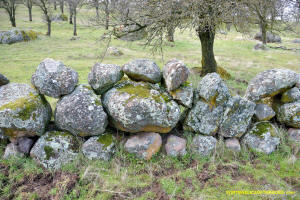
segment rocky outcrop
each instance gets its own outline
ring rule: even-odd
[[[52,111],[50,106],[43,96],[38,94],[38,91],[28,84],[11,83],[0,87],[0,127],[4,132],[7,135],[12,138],[16,138],[24,136],[29,136],[42,135],[44,132],[47,125],[50,120]]]
[[[68,94],[72,92],[76,86],[78,82],[78,73],[72,69],[68,67],[65,66],[62,62],[58,61],[56,61],[50,58],[47,58],[41,62],[38,66],[35,73],[32,76],[31,81],[32,83],[37,89],[40,93],[51,97],[58,98],[61,96]]]
[[[158,83],[161,81],[162,75],[160,69],[156,64],[154,61],[147,59],[137,59],[128,63],[123,66],[123,72],[131,79],[137,81],[143,81],[153,83]]]
[[[0,73],[0,86],[5,85],[9,83],[9,81],[4,75]]]
[[[107,116],[103,109],[100,97],[95,94],[90,86],[86,85],[79,85],[72,93],[61,98],[57,103],[55,113],[55,123],[60,129],[69,131],[71,133],[78,136],[91,136],[103,134],[108,123]]]
[[[167,155],[175,157],[178,156],[182,156],[186,155],[187,151],[186,150],[186,139],[173,135],[170,135],[167,140],[166,145],[165,143],[165,148]]]
[[[89,83],[97,94],[102,94],[114,86],[114,84],[118,82],[122,78],[124,74],[122,70],[119,66],[111,64],[106,64],[96,63],[93,67],[91,71],[88,76],[88,81]]]
[[[180,108],[176,102],[158,85],[143,82],[123,81],[104,94],[103,99],[103,104],[107,112],[114,127],[120,130],[133,133],[142,132],[151,132],[166,133],[171,131],[176,125],[180,118]]]

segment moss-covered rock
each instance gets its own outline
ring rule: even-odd
[[[12,44],[18,42],[28,41],[37,39],[38,35],[38,33],[32,30],[25,31],[25,30],[12,29],[12,30],[0,33],[0,44]]]

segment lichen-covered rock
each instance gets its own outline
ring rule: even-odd
[[[243,135],[247,130],[248,127],[251,121],[252,116],[254,115],[255,109],[255,103],[251,102],[246,99],[239,96],[235,96],[235,97],[230,98],[227,103],[226,108],[224,112],[223,119],[221,123],[219,132],[222,136],[227,137],[239,137]]]
[[[270,32],[268,32],[267,31],[266,36],[267,43],[281,43],[281,38],[280,36]],[[261,41],[262,41],[262,33],[261,32],[257,33],[254,37],[254,39]]]
[[[5,85],[9,83],[9,81],[4,75],[0,73],[0,86]]]
[[[298,142],[300,143],[300,129],[289,128],[288,131],[288,136],[291,141]]]
[[[72,93],[61,98],[57,103],[55,113],[55,123],[61,130],[66,130],[75,135],[82,136],[91,136],[103,134],[108,123],[107,116],[103,109],[100,97],[95,94],[90,86],[86,85],[79,85]]]
[[[296,87],[293,88],[283,93],[281,97],[281,102],[284,103],[291,103],[296,101],[300,101],[300,89]]]
[[[146,133],[140,133],[136,135],[132,136],[126,141],[125,145],[125,149],[127,152],[135,154],[138,157],[147,160],[151,159],[152,156],[158,152],[162,144],[162,139],[160,135],[157,133],[150,132]]]
[[[82,141],[67,132],[51,131],[52,132],[47,132],[39,138],[31,150],[30,155],[35,160],[46,168],[53,169],[58,169],[64,164],[66,164],[72,161],[77,157],[81,147]]]
[[[98,160],[106,160],[106,161],[110,160],[115,150],[114,149],[115,145],[114,140],[114,136],[111,134],[106,134],[104,135],[98,136],[89,138],[82,146],[82,151],[85,157],[86,157],[91,160],[97,159]]]
[[[112,46],[108,48],[107,51],[109,55],[115,56],[119,56],[123,55],[123,52],[117,48]]]
[[[55,98],[59,98],[60,96],[68,94],[72,92],[76,86],[78,82],[78,73],[72,69],[68,67],[65,66],[62,62],[58,61],[56,61],[50,58],[46,58],[39,64],[37,68],[35,73],[32,75],[31,82],[38,90],[41,94],[44,94]]]
[[[174,157],[178,156],[182,156],[186,155],[186,140],[184,138],[180,138],[180,137],[174,135],[170,135],[167,140],[167,143],[165,144],[165,148],[167,155],[174,156]]]
[[[289,103],[281,105],[276,107],[276,111],[277,115],[276,116],[279,122],[283,123],[289,126],[296,128],[300,128],[300,101],[296,101],[298,102]]]
[[[111,119],[111,123],[118,129],[124,131],[133,133],[140,132],[151,132],[166,133],[171,131],[176,125],[180,118],[181,113],[179,105],[157,84],[155,85],[144,82],[122,81],[103,95],[103,105]]]
[[[229,138],[225,140],[225,146],[229,149],[237,152],[241,151],[241,148],[239,140],[236,138]]]
[[[12,29],[12,30],[4,32],[0,32],[0,44],[11,44],[19,42],[28,41],[33,40],[37,38],[37,33],[31,30],[27,31],[15,29]]]
[[[24,153],[20,152],[18,147],[15,143],[11,143],[6,146],[5,151],[3,155],[3,159],[7,159],[11,157],[23,157],[25,156]]]
[[[0,128],[2,128],[5,134],[10,137],[15,138],[25,136],[30,136],[41,135],[44,133],[46,126],[50,120],[52,112],[49,104],[42,95],[39,95],[37,91],[31,86],[27,84],[11,83],[0,87]]]
[[[275,126],[268,122],[259,122],[255,124],[254,125],[250,131],[245,135],[242,141],[242,142],[250,148],[255,150],[261,152],[268,154],[272,153],[276,148],[276,146],[280,143],[280,139],[278,136],[278,132]]]
[[[109,89],[113,87],[115,83],[119,81],[123,76],[124,74],[122,70],[119,66],[111,64],[106,64],[96,63],[93,67],[91,71],[88,76],[88,81],[89,83],[97,94],[101,94],[105,92]]]
[[[171,91],[179,88],[188,78],[189,74],[189,70],[186,66],[182,61],[175,59],[171,59],[173,60],[168,61],[164,67],[163,68],[163,75],[165,83],[167,87],[168,91]]]
[[[273,118],[276,114],[273,109],[269,106],[265,104],[257,104],[255,108],[255,116],[258,121],[267,121]]]
[[[144,81],[152,83],[159,83],[161,80],[162,75],[160,69],[154,61],[147,59],[137,59],[128,63],[123,66],[123,71],[130,79],[138,81]]]
[[[211,154],[214,149],[215,149],[217,141],[214,137],[210,136],[207,136],[197,135],[195,136],[194,137],[191,146],[192,151],[195,153],[199,154],[203,156],[207,156]]]
[[[294,72],[290,70],[284,69],[270,69],[272,70],[267,70],[260,73],[255,76],[250,82],[246,91],[245,97],[250,100],[256,102],[257,102],[261,99],[267,97],[272,97],[287,90],[287,89],[291,88],[296,84],[297,80],[297,74]]]
[[[194,91],[192,86],[190,85],[192,84],[187,84],[189,85],[184,85],[175,90],[171,91],[170,93],[174,100],[175,100],[180,104],[188,108],[191,108],[193,103],[193,93]]]
[[[52,17],[52,21],[54,22],[61,21],[68,21],[68,18],[65,14],[61,13],[62,14],[57,14]]]

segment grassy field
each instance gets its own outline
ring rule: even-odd
[[[122,145],[122,134],[120,138],[115,156],[110,162],[98,161],[88,161],[81,156],[71,164],[63,167],[62,171],[54,172],[43,169],[29,158],[18,158],[6,160],[0,159],[0,199],[137,199],[253,199],[300,199],[300,160],[299,145],[283,139],[282,143],[277,151],[268,156],[244,150],[240,153],[232,153],[225,149],[222,141],[218,145],[218,149],[211,158],[189,154],[181,158],[172,158],[165,155],[163,151],[147,162],[139,160],[124,152]],[[76,70],[79,74],[81,83],[87,83],[87,76],[92,66],[99,61],[107,44],[99,40],[105,31],[89,26],[89,12],[85,9],[80,9],[79,18],[78,34],[81,39],[71,41],[73,27],[66,22],[53,22],[51,37],[41,36],[37,40],[9,45],[0,45],[0,73],[4,74],[13,82],[30,83],[31,76],[40,62],[47,57],[59,60]],[[218,64],[227,70],[233,78],[226,81],[233,90],[243,94],[248,82],[259,72],[273,68],[288,68],[300,73],[300,52],[282,50],[254,51],[253,47],[257,42],[251,39],[251,35],[243,35],[232,30],[228,35],[218,34],[215,43],[215,53]],[[161,68],[169,58],[177,58],[182,60],[191,68],[201,66],[201,46],[193,31],[186,31],[182,33],[178,31],[175,36],[175,43],[164,46],[164,55],[153,55],[150,49],[144,48],[143,41],[127,42],[113,39],[110,44],[117,47],[125,53],[121,57],[105,56],[102,62],[122,65],[133,59],[140,58],[149,58],[155,60]],[[17,8],[16,22],[19,29],[31,29],[42,33],[46,33],[46,25],[42,20],[41,14],[36,6],[33,10],[33,22],[28,21],[27,10],[22,5]],[[280,190],[297,192],[287,196],[273,195],[227,195],[226,190]],[[283,46],[300,48],[300,46],[290,42],[297,37],[296,33],[282,34]],[[4,10],[0,8],[0,30],[11,30],[10,23]],[[195,74],[190,77],[190,81],[196,86],[200,78]],[[189,143],[192,136],[189,132],[184,134]],[[54,108],[56,100],[48,98]],[[286,135],[286,131],[281,129],[282,138]],[[4,149],[0,148],[0,157]],[[271,44],[276,47],[280,44]]]

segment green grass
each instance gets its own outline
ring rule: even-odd
[[[294,144],[284,139],[278,150],[270,155],[265,155],[244,150],[240,153],[234,153],[227,150],[221,142],[218,145],[218,151],[211,157],[201,157],[191,154],[189,150],[187,155],[181,158],[172,158],[165,155],[163,150],[149,161],[141,161],[123,151],[122,145],[118,143],[116,154],[110,162],[100,161],[88,161],[81,155],[74,162],[63,167],[61,174],[43,169],[30,158],[14,158],[7,160],[0,159],[0,199],[38,199],[41,194],[49,194],[49,198],[56,199],[182,199],[264,199],[283,198],[279,196],[226,195],[226,190],[277,190],[296,191],[296,195],[287,196],[286,199],[297,199],[300,194],[300,173],[299,144]],[[88,25],[88,18],[91,14],[85,9],[81,9],[78,19],[78,28],[79,40],[71,41],[73,27],[66,22],[52,23],[52,37],[41,35],[37,40],[9,45],[0,45],[0,72],[8,77],[13,82],[30,83],[31,76],[40,62],[48,57],[58,60],[75,69],[79,74],[79,83],[87,83],[87,76],[94,63],[99,62],[106,44],[98,40],[105,31]],[[243,92],[248,85],[236,80],[249,81],[259,72],[273,68],[285,68],[294,70],[300,74],[300,54],[296,52],[280,50],[260,51],[254,51],[253,47],[257,42],[251,39],[250,36],[231,31],[227,36],[217,35],[215,43],[215,53],[218,64],[228,70],[234,78],[226,81],[231,89]],[[135,58],[149,58],[155,60],[160,67],[169,59],[174,57],[182,60],[191,68],[201,66],[201,48],[200,43],[193,31],[186,31],[182,33],[177,30],[174,45],[164,45],[164,55],[153,55],[150,49],[144,48],[143,41],[128,42],[112,39],[111,45],[116,46],[125,53],[121,57],[105,56],[102,62],[122,65]],[[33,7],[33,22],[28,21],[27,11],[24,6],[18,5],[16,20],[17,28],[46,33],[46,24],[42,22],[41,14],[37,7]],[[4,10],[0,8],[0,30],[11,30],[10,23]],[[296,38],[296,34],[288,34],[283,36],[283,46],[299,48],[299,44],[291,44],[291,40]],[[198,75],[192,75],[189,80],[195,88],[200,79]],[[51,98],[47,98],[54,109],[56,100]],[[189,142],[193,136],[185,134]],[[1,158],[4,152],[0,149]],[[76,181],[70,184],[76,177]]]

